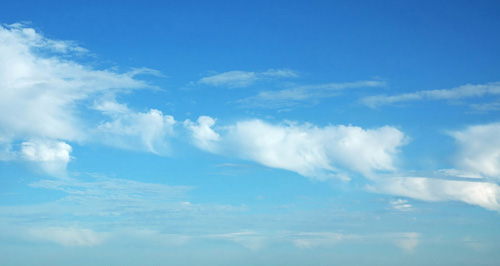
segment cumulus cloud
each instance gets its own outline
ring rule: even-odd
[[[450,135],[454,137],[459,147],[459,151],[456,157],[456,161],[457,167],[464,169],[473,173],[477,173],[485,177],[500,179],[500,123],[493,123],[490,124],[470,126],[463,130],[451,132]]]
[[[214,131],[211,127],[216,123],[215,119],[207,116],[200,116],[197,121],[197,123],[187,120],[184,122],[184,126],[189,129],[192,133],[192,138],[195,145],[204,150],[211,151],[215,151],[215,147],[214,142],[219,141],[220,135]]]
[[[34,162],[40,165],[43,170],[52,175],[59,176],[63,176],[65,173],[67,163],[69,162],[71,158],[70,154],[72,150],[71,146],[64,142],[58,141],[32,141],[28,142],[22,142],[21,149],[20,153],[22,158],[28,161]]]
[[[459,201],[474,205],[480,206],[489,210],[500,211],[500,188],[496,183],[449,180],[441,179],[434,179],[422,177],[397,177],[395,178],[386,178],[378,180],[375,186],[370,187],[371,191],[387,194],[412,198],[431,202],[440,201]]]
[[[353,126],[327,126],[322,128],[307,124],[286,123],[274,125],[260,120],[247,120],[225,127],[217,134],[221,135],[220,139],[208,139],[196,134],[196,128],[191,128],[194,142],[209,141],[218,153],[248,159],[269,167],[294,171],[304,176],[319,179],[335,178],[339,175],[346,179],[345,170],[357,172],[370,177],[376,170],[387,171],[394,170],[393,161],[399,147],[405,144],[405,135],[397,129],[389,126],[373,129],[365,129]],[[209,127],[206,132],[215,133]]]
[[[71,148],[67,142],[95,141],[96,137],[92,135],[94,125],[81,116],[82,108],[86,108],[87,102],[94,100],[93,109],[112,117],[112,121],[102,123],[97,131],[103,131],[116,136],[119,142],[123,140],[123,136],[136,137],[136,142],[149,151],[157,152],[156,143],[164,144],[157,139],[169,134],[173,118],[163,115],[157,109],[146,113],[134,113],[124,105],[113,101],[97,100],[106,95],[111,95],[136,89],[151,87],[145,82],[134,78],[137,74],[153,72],[147,69],[135,69],[127,73],[119,73],[109,70],[98,70],[75,61],[78,57],[86,54],[87,50],[70,41],[53,40],[45,37],[37,31],[18,23],[6,26],[0,26],[0,160],[25,160],[38,163],[47,172],[53,174],[61,172],[69,161]],[[12,143],[24,142],[19,148]]]
[[[430,90],[424,90],[411,93],[398,94],[390,96],[386,95],[379,95],[366,97],[361,99],[361,102],[366,105],[371,107],[375,107],[402,102],[424,100],[456,100],[466,98],[476,98],[488,95],[500,95],[500,82],[492,82],[485,84],[468,84],[450,89]]]
[[[296,77],[299,75],[294,71],[286,69],[271,69],[261,72],[239,71],[238,70],[225,72],[202,78],[197,83],[201,84],[220,87],[221,86],[231,88],[240,88],[249,86],[260,80],[272,78],[291,78]]]
[[[176,122],[173,117],[169,115],[164,115],[160,110],[152,109],[147,113],[127,111],[113,114],[114,120],[102,123],[97,127],[96,134],[100,136],[102,141],[106,144],[126,149],[146,151],[159,154],[164,154],[168,152],[168,138],[174,134],[174,126]]]
[[[60,53],[68,53],[80,49],[71,42],[49,40],[33,29],[19,26],[13,27],[0,27],[0,134],[5,138],[26,138],[43,136],[47,138],[67,140],[80,140],[85,138],[81,120],[75,113],[75,109],[78,102],[100,93],[107,91],[142,88],[147,87],[146,83],[133,79],[132,75],[126,73],[122,74],[106,70],[95,70],[60,56]]]

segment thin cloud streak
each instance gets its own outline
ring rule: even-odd
[[[289,78],[293,78],[298,77],[298,73],[294,71],[287,69],[270,69],[266,71],[260,72],[241,71],[237,70],[225,72],[202,78],[196,83],[200,84],[218,87],[237,88],[242,88],[247,87],[254,84],[255,82],[267,79]]]
[[[350,89],[355,89],[381,87],[385,86],[385,83],[380,81],[356,81],[358,82],[334,83],[300,86],[289,89],[260,91],[257,95],[238,100],[235,103],[244,108],[260,108],[269,109],[291,107],[301,104],[312,103],[316,103],[325,98],[335,97],[341,94],[343,90]]]
[[[485,84],[468,84],[450,89],[428,90],[419,91],[412,93],[397,94],[392,96],[386,95],[381,95],[369,96],[361,99],[360,102],[365,105],[373,108],[381,106],[404,102],[428,100],[456,100],[470,98],[479,98],[488,95],[500,95],[500,82],[492,82]]]

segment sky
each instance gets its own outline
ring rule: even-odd
[[[0,265],[496,265],[500,259],[500,21],[499,1],[142,1],[6,1],[0,10]]]

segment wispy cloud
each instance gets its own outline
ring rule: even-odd
[[[84,101],[98,99],[102,96],[144,88],[152,88],[146,82],[133,78],[140,73],[159,74],[151,69],[135,69],[127,73],[120,73],[110,70],[97,70],[73,60],[79,56],[86,54],[87,50],[70,41],[53,40],[45,37],[40,33],[22,24],[17,23],[9,26],[0,26],[0,110],[0,146],[2,150],[0,160],[22,160],[38,163],[48,174],[62,175],[69,160],[72,149],[70,145],[71,141],[96,141],[94,125],[85,120],[80,109],[85,107]],[[165,128],[169,128],[173,120],[156,110],[152,110],[148,113],[133,113],[122,104],[109,102],[96,104],[94,109],[106,115],[113,113],[116,120],[99,125],[99,131],[115,135],[115,140],[128,136],[127,141],[135,138],[146,150],[156,152],[154,145],[159,137],[164,137]],[[21,147],[10,145],[15,142],[23,142]],[[110,141],[105,143],[117,145]]]
[[[395,200],[391,200],[390,203],[392,209],[400,211],[408,211],[413,210],[413,208],[411,204],[409,204],[407,200],[402,199],[399,199]]]
[[[394,169],[392,162],[399,147],[405,144],[405,135],[397,129],[389,126],[373,129],[365,129],[353,126],[328,126],[321,128],[308,124],[286,123],[274,125],[260,120],[240,121],[234,125],[221,127],[221,131],[217,133],[209,127],[203,129],[205,133],[210,131],[210,135],[219,134],[221,139],[208,139],[197,133],[192,127],[188,127],[192,132],[193,141],[204,143],[210,141],[210,149],[204,148],[208,151],[231,156],[235,156],[257,162],[265,166],[293,171],[308,177],[320,179],[339,178],[348,180],[346,173],[353,171],[369,176],[376,170],[389,171]],[[203,148],[209,144],[199,147]]]
[[[113,115],[113,121],[103,122],[94,131],[96,139],[110,145],[125,149],[146,151],[158,154],[167,154],[169,151],[168,139],[174,135],[174,126],[176,122],[172,116],[163,114],[160,110],[152,109],[147,112],[119,111]],[[119,105],[116,105],[112,108],[119,108]]]
[[[260,80],[282,78],[291,78],[298,77],[298,73],[294,71],[287,69],[269,69],[269,70],[261,72],[240,71],[238,70],[225,72],[205,77],[201,79],[196,83],[200,84],[207,85],[219,87],[236,88],[240,88],[249,86]]]
[[[470,126],[463,130],[448,133],[453,137],[454,137],[459,147],[459,151],[456,157],[455,163],[458,168],[466,170],[473,174],[480,175],[498,180],[500,179],[500,123],[487,124]]]
[[[371,191],[387,194],[412,198],[431,202],[440,201],[459,201],[478,206],[491,210],[500,211],[500,187],[494,183],[483,182],[461,181],[440,179],[436,179],[421,177],[396,177],[394,178],[382,178],[376,182],[376,186],[370,187]]]
[[[100,245],[110,235],[106,233],[99,233],[87,228],[69,227],[44,227],[42,228],[32,228],[28,231],[30,235],[35,238],[43,241],[56,243],[63,246],[95,246]]]
[[[338,83],[332,83],[316,85],[299,86],[288,89],[280,90],[272,90],[262,91],[255,95],[236,101],[236,103],[245,108],[281,108],[294,106],[299,104],[310,103],[314,103],[324,98],[333,97],[341,94],[343,90],[347,89],[381,87],[385,85],[385,83],[380,81],[356,81],[358,82]]]
[[[468,84],[450,89],[430,90],[416,91],[418,92],[390,95],[380,95],[365,97],[360,100],[362,103],[370,107],[375,107],[409,101],[432,100],[456,100],[468,98],[476,98],[488,95],[500,95],[500,82],[492,82],[485,84]]]

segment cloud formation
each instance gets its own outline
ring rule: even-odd
[[[248,97],[237,101],[237,103],[246,108],[280,108],[293,106],[302,103],[308,103],[321,100],[320,99],[332,97],[339,95],[344,89],[383,87],[386,83],[379,81],[356,81],[358,82],[336,83],[332,83],[316,85],[299,86],[288,89],[278,90],[268,90],[259,92],[257,95]]]
[[[403,102],[425,100],[455,100],[467,98],[476,98],[488,95],[500,95],[500,82],[492,82],[485,84],[468,84],[450,89],[432,90],[424,90],[411,93],[398,94],[390,96],[386,95],[379,95],[366,97],[361,99],[361,103],[373,108],[375,107],[397,103]]]
[[[225,72],[202,78],[197,82],[200,84],[214,86],[218,87],[239,88],[246,87],[251,85],[260,80],[278,78],[291,78],[296,77],[299,75],[294,71],[286,69],[271,69],[262,72],[258,72],[240,71],[238,70]]]
[[[109,70],[97,70],[71,60],[88,52],[73,42],[48,39],[38,32],[21,24],[14,24],[0,27],[0,160],[24,160],[38,163],[49,174],[61,174],[69,161],[71,148],[67,142],[95,141],[95,137],[90,134],[94,126],[79,115],[80,108],[85,108],[84,101],[131,90],[150,87],[146,82],[133,78],[137,74],[151,72],[145,69],[136,69],[128,73],[119,73]],[[115,102],[113,107],[107,102],[94,108],[106,115],[112,113],[115,120],[101,124],[99,129],[115,136],[119,143],[126,136],[135,137],[145,150],[157,152],[155,145],[158,139],[168,134],[173,118],[161,115],[161,111],[153,110],[147,113],[133,113],[122,105]],[[23,142],[18,151],[14,142]],[[121,116],[117,115],[121,111]]]
[[[34,162],[40,165],[43,170],[47,173],[56,176],[64,176],[67,165],[71,158],[70,154],[72,150],[71,146],[64,142],[58,141],[50,141],[47,140],[43,141],[37,141],[23,142],[21,145],[21,158],[27,161]]]
[[[461,181],[440,179],[436,179],[421,177],[396,177],[394,178],[384,178],[377,181],[375,186],[370,187],[371,191],[387,194],[412,198],[421,200],[434,202],[441,201],[459,201],[474,205],[480,206],[489,210],[500,211],[500,187],[494,183],[483,182]]]
[[[456,157],[456,163],[459,168],[475,173],[479,174],[484,177],[493,178],[499,181],[500,177],[500,123],[489,124],[470,126],[463,130],[451,132],[450,135],[454,137],[459,147],[459,151]]]
[[[192,132],[193,142],[205,143],[199,147],[209,151],[250,160],[269,167],[294,171],[304,176],[323,180],[333,178],[348,179],[347,172],[354,171],[369,177],[376,171],[390,171],[395,169],[393,165],[394,157],[399,147],[405,144],[405,135],[396,128],[387,126],[374,129],[365,129],[353,126],[327,126],[322,128],[307,124],[286,123],[274,125],[260,120],[248,120],[224,127],[217,133],[209,128],[204,128],[205,132],[211,132],[211,134],[220,134],[221,139],[206,139],[204,135],[196,134],[196,128],[188,127]],[[214,148],[203,148],[209,146]]]
[[[112,116],[114,120],[101,123],[97,128],[96,135],[100,137],[100,140],[109,145],[125,149],[144,151],[160,154],[167,154],[169,146],[167,141],[174,133],[174,126],[176,122],[173,117],[169,115],[164,115],[160,110],[152,109],[146,113],[132,111],[127,109],[123,109],[115,112]],[[113,105],[112,108],[119,108],[121,105]]]

